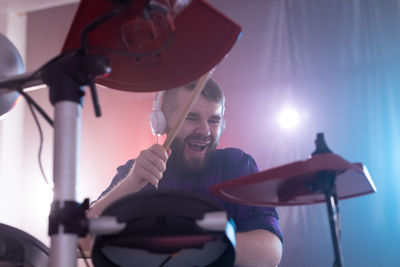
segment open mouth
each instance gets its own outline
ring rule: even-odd
[[[191,140],[193,141],[190,141],[186,142],[187,146],[191,151],[195,152],[200,153],[204,151],[205,151],[209,144],[209,142],[199,141]]]

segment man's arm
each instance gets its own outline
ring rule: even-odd
[[[236,235],[236,255],[235,266],[246,267],[260,266],[262,267],[277,266],[281,260],[282,254],[282,249],[281,234],[278,222],[279,216],[275,208],[271,207],[261,207],[242,205],[236,205],[236,212],[232,213],[233,218],[236,224],[238,231]],[[226,151],[227,156],[224,157],[223,167],[230,179],[247,176],[259,172],[259,169],[254,159],[251,155],[247,154],[240,150],[232,148]],[[228,210],[232,204],[226,203],[225,206]]]
[[[148,149],[141,151],[139,155],[136,159],[132,168],[125,178],[113,187],[109,192],[99,199],[92,205],[87,213],[88,217],[92,217],[99,216],[104,209],[117,200],[128,195],[140,191],[148,182],[156,186],[157,186],[160,179],[162,179],[163,173],[166,169],[166,163],[169,156],[167,151],[161,145],[155,144]]]
[[[277,266],[281,260],[282,254],[282,244],[279,238],[274,234],[266,230],[258,229],[247,232],[237,233],[236,236],[236,255],[235,266],[246,267],[268,267]]]

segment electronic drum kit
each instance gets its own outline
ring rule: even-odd
[[[66,54],[71,50],[79,48],[81,40],[79,32],[94,32],[81,39],[87,42],[83,53],[78,53],[52,61],[41,70],[41,78],[51,89],[60,87],[54,80],[65,73],[67,68],[75,68],[78,61],[89,66],[82,70],[93,86],[93,76],[108,72],[109,76],[101,76],[96,82],[120,90],[149,92],[172,88],[191,81],[213,68],[231,48],[240,34],[240,27],[202,0],[194,1],[182,12],[172,17],[160,18],[157,7],[153,10],[144,5],[164,2],[172,3],[176,1],[136,1],[129,7],[130,1],[105,1],[94,9],[92,0],[84,0],[80,4],[63,49]],[[101,217],[114,217],[123,227],[114,233],[96,234],[90,255],[95,266],[233,266],[235,255],[235,226],[224,211],[210,201],[188,193],[180,192],[161,191],[153,193],[137,193],[120,199],[104,210]],[[376,190],[365,166],[347,161],[327,148],[322,134],[317,134],[316,149],[310,158],[218,184],[210,188],[212,193],[223,200],[246,205],[279,207],[283,206],[306,205],[326,202],[335,254],[335,264],[339,267],[343,265],[337,230],[337,215],[339,200],[372,193]],[[62,218],[65,213],[55,214],[50,213],[50,220],[52,240],[50,249],[30,235],[10,226],[0,224],[0,266],[73,266],[72,262],[76,262],[76,248],[79,231],[71,230],[76,236],[68,241],[63,235],[67,228]],[[127,18],[127,14],[136,14],[143,9],[156,18],[156,24],[163,20],[167,21],[167,33],[161,33],[159,39],[168,43],[172,35],[175,39],[167,46],[151,47],[133,55],[132,49],[140,49],[129,42],[130,38],[142,39],[140,35],[152,28],[135,32],[135,25],[145,25],[140,16],[136,16],[136,21]],[[52,211],[84,215],[84,207],[72,201],[75,191],[75,181],[67,183],[63,179],[75,180],[56,171],[68,168],[76,169],[76,162],[70,166],[60,165],[55,167],[55,193]],[[57,145],[57,133],[64,125],[75,126],[74,122],[59,122],[55,129],[55,161],[73,158],[75,151],[62,152],[70,143]],[[0,81],[0,88],[22,89],[36,77],[25,76]],[[97,51],[105,53],[114,70],[109,73],[109,65],[102,59],[87,60],[88,55]],[[182,61],[182,53],[194,54],[199,65],[194,67]],[[57,112],[67,114],[74,111],[56,105],[65,101],[56,95],[52,100]],[[160,60],[146,57],[149,49],[157,49]],[[77,81],[76,75],[71,78],[72,87],[81,87],[82,80]],[[192,36],[193,27],[200,29],[196,38],[187,40],[183,36]],[[121,4],[126,10],[112,9],[112,2]],[[105,21],[90,23],[104,13],[109,15],[101,18]],[[73,136],[69,142],[75,147],[79,136]],[[119,26],[122,30],[123,37],[114,34]],[[173,71],[169,62],[185,72]],[[208,18],[207,22],[198,18],[199,13]],[[195,47],[196,53],[192,51],[187,47]],[[141,75],[129,75],[133,72]],[[109,18],[110,24],[104,23]],[[131,73],[125,73],[128,68]]]

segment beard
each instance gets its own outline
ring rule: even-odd
[[[203,172],[208,166],[210,162],[211,155],[215,151],[219,141],[215,141],[211,136],[205,137],[194,134],[190,134],[190,135],[183,139],[178,137],[175,138],[171,144],[172,153],[169,160],[181,173],[188,174],[194,174]],[[197,141],[195,140],[201,141],[210,142],[204,149],[205,151],[201,157],[192,157],[186,154],[186,144],[190,141]]]

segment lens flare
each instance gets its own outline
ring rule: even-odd
[[[299,123],[300,118],[299,114],[297,110],[293,108],[287,108],[280,113],[279,118],[279,123],[283,129],[292,129],[296,127]]]

